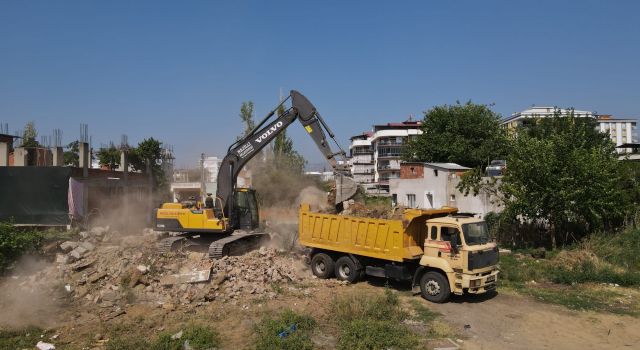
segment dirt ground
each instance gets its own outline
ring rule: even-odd
[[[445,320],[451,323],[465,337],[464,348],[469,350],[480,349],[640,349],[640,320],[634,317],[590,312],[572,311],[560,306],[550,305],[538,302],[527,297],[501,292],[487,297],[479,296],[454,297],[448,304],[430,304],[429,308],[442,314]]]
[[[55,260],[30,262],[20,276],[8,276],[1,281],[0,305],[4,310],[0,319],[0,329],[25,327],[32,324],[48,330],[46,337],[60,349],[103,349],[110,338],[120,334],[151,338],[162,332],[177,332],[190,324],[211,325],[219,332],[225,349],[251,348],[254,343],[254,327],[264,316],[274,314],[288,308],[319,320],[320,327],[313,337],[314,344],[321,349],[334,349],[338,340],[329,331],[333,323],[328,307],[337,296],[383,293],[385,280],[371,278],[354,285],[348,285],[334,280],[321,280],[314,277],[297,255],[273,248],[266,248],[215,263],[193,253],[161,255],[153,253],[153,235],[137,239],[110,237],[108,233],[99,232],[98,236],[89,234],[69,247],[84,246],[91,248],[77,260],[67,260],[77,248],[61,254],[64,244],[55,252]],[[429,309],[442,315],[440,319],[451,327],[462,349],[640,349],[640,321],[635,317],[601,313],[572,311],[560,306],[549,305],[504,290],[487,296],[455,296],[446,304],[432,304],[413,294],[406,285],[391,284],[408,307],[417,301]],[[203,283],[165,285],[162,281],[172,273],[187,271],[193,266],[200,270],[202,265],[211,266],[211,279]]]

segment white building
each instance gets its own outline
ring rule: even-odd
[[[400,163],[403,150],[409,139],[422,133],[422,121],[415,121],[411,119],[403,122],[374,125],[371,132],[352,137],[350,146],[351,154],[352,172],[357,182],[362,185],[369,194],[389,195],[389,180],[400,177]]]
[[[390,180],[390,191],[394,205],[412,208],[432,209],[447,206],[458,208],[460,212],[473,213],[482,218],[489,212],[501,212],[501,208],[494,204],[494,199],[486,193],[479,193],[476,197],[472,194],[466,196],[457,189],[462,174],[471,169],[454,163],[428,163],[412,162],[410,163],[402,163],[400,172],[402,176]]]
[[[612,118],[611,115],[599,115],[597,120],[600,132],[608,132],[612,141],[618,146],[626,144],[638,143],[636,128],[636,119],[620,119]],[[618,153],[628,153],[632,152],[632,148],[618,148]]]
[[[618,119],[614,118],[610,115],[599,115],[591,111],[573,110],[574,117],[586,117],[595,118],[597,122],[599,131],[604,132],[608,132],[613,143],[617,146],[638,142],[636,130],[636,119]],[[503,120],[502,124],[511,130],[521,126],[526,125],[528,121],[534,118],[539,118],[552,117],[558,114],[562,116],[568,116],[572,111],[568,109],[562,109],[555,107],[534,107],[517,113],[513,113],[510,117]],[[617,148],[618,153],[625,153],[633,151],[629,148]]]
[[[371,184],[375,182],[375,178],[374,153],[371,138],[374,132],[365,132],[365,133],[351,137],[350,152],[350,159],[351,171],[357,184]]]

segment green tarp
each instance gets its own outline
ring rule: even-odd
[[[71,175],[72,169],[67,167],[0,167],[0,221],[12,221],[16,224],[65,225],[69,223],[68,212],[68,195],[69,179]]]

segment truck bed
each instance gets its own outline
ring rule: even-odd
[[[399,262],[407,260],[419,259],[423,252],[426,229],[425,221],[431,217],[444,216],[457,212],[456,208],[446,208],[429,210],[407,209],[403,212],[402,220],[391,220],[311,212],[309,204],[301,204],[299,216],[299,241],[303,246],[322,249]]]

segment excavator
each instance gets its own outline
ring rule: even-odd
[[[237,179],[242,168],[274,139],[297,119],[311,137],[334,171],[335,177],[335,210],[340,211],[344,202],[351,198],[356,192],[357,186],[350,174],[345,152],[336,141],[333,133],[312,103],[298,91],[293,91],[245,136],[230,145],[220,167],[217,178],[217,192],[212,208],[190,207],[182,203],[163,203],[160,208],[154,209],[153,224],[155,230],[178,233],[158,241],[158,251],[165,252],[191,246],[204,247],[208,246],[209,257],[215,259],[230,255],[238,255],[256,247],[269,238],[268,234],[260,231],[258,204],[255,189],[237,187]],[[326,134],[335,142],[338,151],[334,153],[327,139]],[[282,105],[284,112],[276,114]]]

